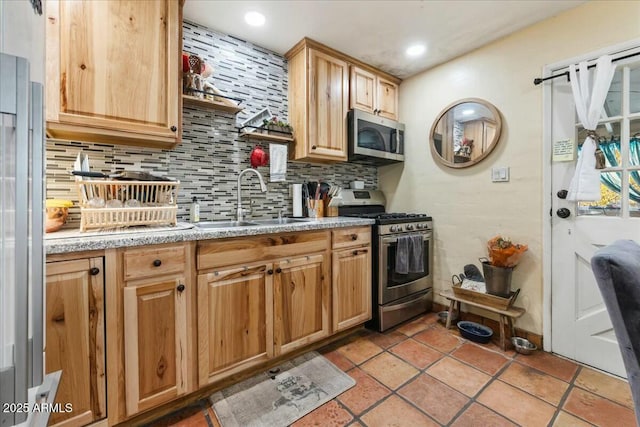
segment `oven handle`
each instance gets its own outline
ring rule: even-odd
[[[388,245],[388,244],[397,242],[398,238],[398,236],[393,236],[391,237],[381,237],[380,240],[382,245]],[[423,241],[425,241],[431,239],[433,233],[429,232],[425,232],[427,233],[423,233]]]

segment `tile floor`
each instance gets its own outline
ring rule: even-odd
[[[454,426],[458,427],[475,426],[635,426],[632,400],[629,387],[626,382],[542,351],[528,356],[500,350],[496,343],[478,344],[462,339],[456,329],[446,330],[436,319],[435,313],[429,313],[393,330],[382,333],[363,331],[319,350],[326,357],[356,380],[356,386],[294,423],[293,427],[318,426]],[[215,427],[219,425],[212,410],[202,401],[153,423],[154,426]]]

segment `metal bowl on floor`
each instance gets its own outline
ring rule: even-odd
[[[511,337],[511,341],[516,351],[521,354],[528,355],[532,354],[533,352],[537,350],[537,346],[528,340],[524,338],[520,337]]]
[[[437,313],[438,321],[439,321],[444,324],[446,324],[448,316],[448,311],[445,310]],[[451,323],[452,324],[458,319],[458,315],[456,311],[455,310],[452,314]]]

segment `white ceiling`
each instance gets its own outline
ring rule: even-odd
[[[582,0],[500,0],[494,1],[476,0],[422,1],[340,0],[254,1],[186,0],[184,11],[185,19],[256,44],[280,54],[284,53],[305,36],[320,42],[401,78],[405,78],[461,55],[499,38],[586,2]],[[254,10],[267,16],[264,27],[251,27],[244,22],[244,13]],[[416,59],[408,58],[404,53],[408,45],[417,42],[427,44],[427,53]]]

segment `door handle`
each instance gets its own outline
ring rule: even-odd
[[[568,195],[568,191],[563,189],[564,190],[559,190],[557,193],[557,197],[561,199],[566,199],[567,195]]]
[[[571,214],[570,210],[566,208],[559,208],[556,213],[559,217],[564,219],[569,217]]]

